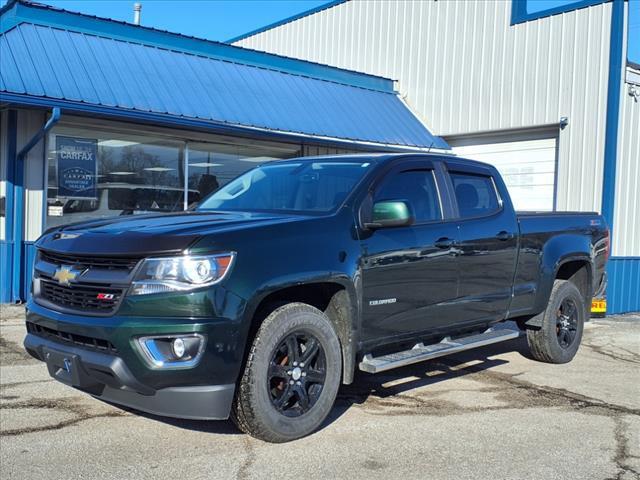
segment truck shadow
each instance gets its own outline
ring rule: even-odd
[[[531,359],[525,337],[520,337],[513,340],[471,350],[430,361],[415,364],[374,375],[357,370],[353,384],[341,387],[334,407],[319,430],[323,429],[337,420],[354,405],[363,405],[372,400],[381,399],[389,399],[419,388],[486,370],[508,363],[506,360],[490,358],[514,351]],[[146,418],[180,428],[200,432],[227,435],[242,434],[231,421],[208,421],[173,419],[127,409],[123,409]],[[462,365],[470,362],[474,363],[472,369],[462,367]]]
[[[510,362],[503,359],[491,358],[507,353],[516,352],[533,361],[525,337],[521,336],[516,339],[447,356],[432,360],[403,367],[378,374],[370,374],[357,370],[354,381],[351,385],[345,385],[341,387],[334,408],[322,427],[322,429],[334,422],[355,405],[363,405],[376,400],[392,399],[413,390],[446,381],[491,369]],[[392,403],[386,402],[390,409],[394,409]],[[469,363],[473,364],[472,368],[464,368]]]

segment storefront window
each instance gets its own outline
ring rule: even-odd
[[[122,215],[134,215],[143,213],[179,211],[201,199],[256,165],[277,158],[290,158],[300,153],[296,147],[268,147],[199,142],[187,142],[178,138],[123,133],[59,125],[48,137],[47,150],[47,190],[46,227]]]
[[[131,215],[156,211],[169,211],[182,210],[184,203],[184,147],[182,142],[134,135],[126,135],[62,127],[56,129],[49,137],[48,150],[47,226],[52,226],[118,215]]]

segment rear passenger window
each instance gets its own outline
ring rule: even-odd
[[[490,214],[497,211],[500,207],[494,183],[491,177],[487,176],[451,172],[450,175],[453,183],[459,211],[461,217],[476,217]]]
[[[390,200],[403,200],[408,202],[411,206],[415,215],[416,223],[419,223],[438,220],[442,218],[438,194],[433,173],[431,170],[411,170],[397,173],[388,178],[378,190],[375,196],[375,201]]]

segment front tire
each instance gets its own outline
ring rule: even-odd
[[[560,364],[570,362],[578,351],[583,333],[586,311],[584,298],[576,286],[572,282],[564,280],[556,280],[553,286],[548,305],[542,316],[542,325],[540,329],[527,329],[527,340],[532,356],[536,359],[543,362]]]
[[[231,418],[242,431],[262,440],[277,443],[294,440],[308,435],[317,429],[330,413],[339,388],[342,366],[340,343],[329,319],[318,309],[302,303],[292,303],[277,308],[263,322],[253,342],[233,405]]]

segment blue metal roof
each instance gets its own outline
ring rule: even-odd
[[[144,114],[206,122],[217,125],[374,144],[417,147],[449,148],[443,140],[432,135],[389,87],[388,80],[287,58],[191,38],[117,22],[51,9],[22,2],[16,2],[2,9],[0,36],[0,101],[15,101],[19,97],[62,106],[71,110],[90,106],[96,114],[102,109],[135,115]]]

